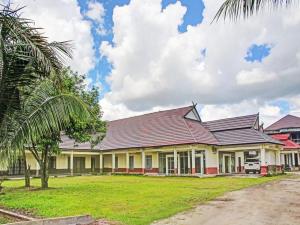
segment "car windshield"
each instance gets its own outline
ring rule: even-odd
[[[256,159],[246,159],[246,162],[258,162],[260,160]]]

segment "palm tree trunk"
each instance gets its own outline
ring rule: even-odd
[[[47,189],[48,187],[49,174],[48,170],[49,158],[48,150],[48,146],[46,146],[45,149],[46,150],[42,152],[42,158],[39,164],[40,164],[41,172],[41,185],[42,189]]]
[[[23,157],[24,167],[25,183],[25,187],[29,188],[30,186],[30,166],[28,165],[27,164],[26,156],[24,148],[22,151]]]

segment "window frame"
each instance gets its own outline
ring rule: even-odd
[[[152,155],[146,155],[145,158],[145,169],[152,169],[153,167],[153,159]],[[150,158],[150,166],[148,166],[149,161],[148,161]]]

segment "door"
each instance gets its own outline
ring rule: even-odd
[[[85,157],[74,157],[74,171],[75,173],[79,173],[84,172],[85,166]]]
[[[223,173],[231,173],[231,155],[229,154],[224,154],[223,157]]]
[[[203,169],[202,156],[196,156],[195,159],[195,173],[200,174],[204,173],[203,172]]]
[[[167,176],[169,174],[174,174],[174,157],[170,155],[169,157],[167,154],[166,159],[166,172]]]

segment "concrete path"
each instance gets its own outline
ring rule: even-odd
[[[193,210],[178,214],[170,218],[153,223],[153,225],[300,225],[300,176],[292,178],[286,178],[282,180],[269,183],[241,190],[228,193],[221,197],[204,205],[200,205]]]

